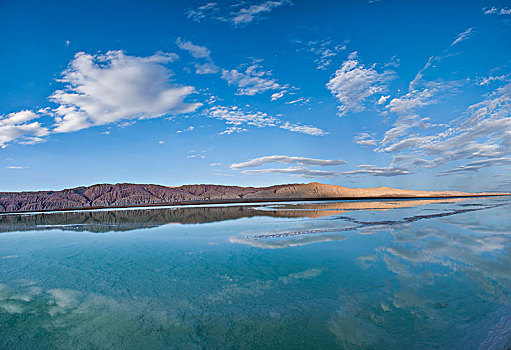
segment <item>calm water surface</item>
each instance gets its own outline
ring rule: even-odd
[[[21,215],[0,215],[0,349],[505,349],[511,349],[511,197],[495,197],[485,199],[319,202],[121,210]]]

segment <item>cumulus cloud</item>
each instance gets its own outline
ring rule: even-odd
[[[14,141],[21,144],[32,144],[44,141],[44,136],[49,135],[49,129],[41,125],[41,123],[34,120],[41,117],[41,115],[29,110],[24,110],[22,111],[8,114],[0,117],[0,147],[5,148],[10,143]]]
[[[460,34],[459,33],[455,40],[451,43],[451,46],[453,46],[463,41],[468,39],[471,34],[473,33],[473,27],[469,28]]]
[[[189,41],[184,40],[180,38],[177,38],[176,43],[180,49],[187,51],[193,57],[199,60],[196,64],[195,62],[196,74],[213,74],[218,72],[219,68],[216,66],[211,58],[211,53],[209,49],[203,46],[196,45]]]
[[[278,94],[272,94],[272,101],[280,98],[284,95],[286,87],[278,83],[271,75],[271,71],[266,71],[258,64],[254,64],[247,67],[244,72],[237,69],[229,70],[223,69],[222,72],[221,78],[227,81],[229,85],[233,85],[238,87],[237,94],[240,95],[246,95],[251,96],[270,90],[278,90]]]
[[[290,156],[276,155],[271,156],[267,156],[256,158],[246,162],[232,164],[230,167],[233,169],[241,169],[260,166],[269,163],[277,163],[292,164],[305,165],[328,166],[336,166],[346,164],[345,160],[337,160],[317,159],[302,157]]]
[[[208,117],[224,121],[230,127],[220,134],[228,134],[247,131],[248,130],[242,126],[254,126],[259,128],[268,127],[277,127],[291,131],[314,136],[326,135],[327,132],[312,126],[307,126],[285,122],[278,118],[270,116],[266,113],[258,111],[254,112],[244,110],[236,106],[213,106],[205,113]]]
[[[380,73],[376,70],[374,65],[367,68],[363,65],[352,54],[352,58],[344,62],[341,67],[334,74],[326,85],[332,94],[338,99],[341,104],[338,108],[339,112],[339,116],[343,116],[350,112],[361,112],[365,110],[365,104],[367,99],[375,95],[385,92],[387,87],[386,84],[395,77],[391,71],[385,71]]]
[[[59,81],[67,85],[64,89],[55,91],[49,99],[61,106],[54,110],[56,123],[55,132],[70,132],[98,125],[102,125],[124,120],[143,119],[159,117],[171,114],[181,114],[195,111],[200,105],[199,103],[185,103],[184,99],[195,92],[192,86],[182,86],[171,81],[172,71],[164,65],[175,60],[176,55],[167,53],[160,53],[147,57],[128,56],[121,51],[110,51],[105,54],[95,54],[77,53]]]

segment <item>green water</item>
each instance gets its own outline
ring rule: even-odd
[[[0,216],[0,349],[511,349],[511,198],[497,197],[489,199],[406,201],[284,203],[235,206],[191,207]]]

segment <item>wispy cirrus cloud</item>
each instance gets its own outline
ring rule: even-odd
[[[242,2],[233,5],[228,8],[221,8],[218,3],[210,2],[193,9],[188,10],[186,13],[188,18],[194,21],[199,22],[207,18],[229,23],[235,27],[242,27],[254,22],[259,21],[275,9],[282,6],[292,4],[292,0],[272,0],[268,1],[262,1],[258,3],[246,3]]]
[[[205,116],[223,121],[230,127],[220,134],[228,134],[249,131],[245,128],[248,126],[253,126],[258,128],[271,127],[276,127],[290,131],[313,136],[320,136],[328,134],[328,133],[316,127],[286,122],[285,122],[278,118],[271,116],[266,113],[258,111],[249,111],[236,106],[217,106],[219,105],[210,107],[205,113]]]
[[[468,163],[449,170],[443,172],[438,175],[440,176],[449,175],[454,173],[458,173],[477,172],[484,168],[491,166],[495,166],[506,165],[511,164],[511,158],[507,157],[502,157],[500,158],[493,158],[474,161]]]
[[[219,11],[218,4],[218,3],[213,2],[209,2],[205,4],[200,6],[195,9],[191,9],[186,12],[187,17],[192,20],[196,22],[199,22],[207,17],[212,16],[218,12]]]
[[[194,64],[196,74],[213,74],[219,72],[219,68],[214,63],[211,57],[211,53],[209,49],[203,46],[198,45],[194,44],[190,41],[185,40],[181,38],[177,38],[176,43],[180,49],[187,51],[193,57],[199,61]]]
[[[256,158],[246,162],[232,164],[230,169],[241,169],[260,166],[269,163],[277,163],[292,164],[305,165],[328,166],[336,166],[346,164],[347,161],[341,160],[316,159],[312,158],[291,156],[277,155],[273,155],[271,156],[267,156]]]
[[[366,108],[366,101],[375,95],[384,93],[387,89],[387,83],[395,77],[393,72],[389,70],[384,71],[380,73],[375,68],[375,66],[366,67],[356,59],[356,55],[352,54],[350,59],[344,62],[331,78],[326,86],[330,91],[341,103],[338,109],[339,116],[344,116],[351,112],[363,112]]]
[[[326,39],[310,41],[304,44],[300,41],[296,41],[300,44],[305,45],[305,50],[311,53],[315,56],[314,61],[317,69],[322,70],[326,70],[332,63],[334,58],[340,53],[346,50],[346,45],[347,41],[341,44],[334,44],[331,39],[327,38]]]
[[[453,47],[461,42],[469,39],[475,32],[474,27],[471,27],[466,30],[458,34],[456,37],[447,48],[443,50],[441,54],[430,56],[425,64],[418,72],[414,78],[409,84],[409,91],[415,90],[424,87],[422,83],[423,81],[424,75],[435,67],[442,61],[447,58],[455,56],[459,54],[459,52],[453,52]]]
[[[511,156],[511,83],[497,89],[482,101],[468,107],[463,117],[456,119],[448,124],[436,125],[441,128],[439,132],[427,135],[415,134],[410,135],[408,129],[394,135],[395,137],[389,139],[384,150],[391,153],[402,153],[404,157],[400,159],[396,159],[396,163],[409,163],[414,159],[420,159],[412,165],[432,168],[447,164],[451,162],[469,162],[441,173],[443,175],[476,171],[488,167],[505,165],[508,161],[507,156]],[[406,152],[413,155],[413,157],[407,156]]]
[[[473,34],[474,30],[474,28],[472,27],[470,28],[469,28],[463,32],[461,32],[451,44],[451,46],[453,46],[461,42],[466,40]]]
[[[494,6],[493,6],[490,8],[484,7],[482,10],[485,15],[511,15],[511,9],[506,7],[500,8],[498,8]]]
[[[491,75],[487,77],[482,78],[478,83],[478,85],[483,86],[487,86],[493,83],[498,82],[505,82],[510,80],[511,78],[511,74],[506,74],[502,75],[497,75],[493,76]]]
[[[247,7],[242,7],[238,10],[231,13],[229,20],[234,26],[241,26],[246,25],[254,21],[260,20],[264,14],[270,13],[273,9],[286,5],[292,4],[291,0],[276,0],[272,1],[264,1],[257,4],[253,4]]]
[[[404,175],[408,175],[412,173],[408,169],[403,167],[396,167],[392,166],[386,167],[381,167],[373,165],[359,165],[356,170],[348,171],[341,172],[341,175],[364,175],[375,176],[390,177]]]

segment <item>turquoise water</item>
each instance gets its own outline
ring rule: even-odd
[[[280,203],[237,206],[190,207],[20,215],[0,215],[0,349],[511,349],[511,199],[506,197],[486,199]]]

